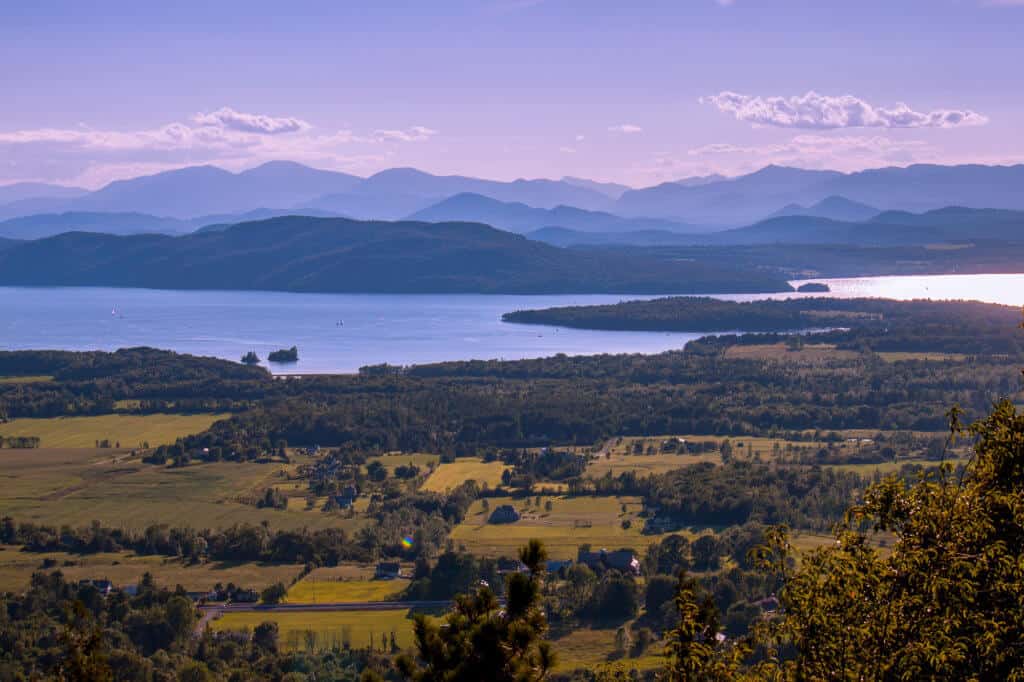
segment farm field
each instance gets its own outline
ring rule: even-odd
[[[314,632],[315,649],[326,649],[347,644],[353,647],[366,647],[372,643],[378,650],[384,641],[389,641],[390,635],[394,631],[399,648],[413,645],[413,623],[411,610],[388,610],[382,611],[303,612],[250,612],[228,613],[210,623],[214,631],[230,631],[251,630],[261,623],[270,621],[279,624],[281,646],[287,650],[301,650],[307,648],[306,632]]]
[[[275,529],[341,527],[355,532],[362,524],[360,519],[346,519],[318,510],[291,509],[287,510],[261,509],[248,502],[283,479],[282,474],[294,469],[300,461],[290,465],[228,462],[194,465],[182,468],[161,467],[144,463],[123,450],[93,449],[40,449],[24,450],[0,449],[0,515],[9,515],[19,522],[28,521],[53,525],[68,524],[76,528],[97,519],[106,525],[139,529],[154,523],[169,523],[204,528],[224,527],[237,523],[260,523],[265,520]]]
[[[617,662],[610,658],[615,650],[615,636],[616,628],[598,629],[579,628],[561,637],[552,639],[552,645],[558,655],[555,671],[568,672],[580,668],[592,670],[603,667],[615,668]],[[629,657],[619,659],[618,663],[629,669],[645,670],[664,665],[666,659],[661,655],[662,644],[655,641],[644,655],[635,658]]]
[[[881,352],[877,354],[885,361],[889,362],[912,361],[957,362],[965,360],[967,356],[963,354],[953,353],[929,352]]]
[[[835,360],[850,360],[858,357],[858,352],[847,350],[840,350],[831,344],[807,344],[797,350],[791,350],[784,342],[775,344],[749,345],[735,345],[728,348],[725,353],[725,358],[734,359],[775,360],[807,364],[821,364]]]
[[[384,601],[396,599],[409,584],[409,580],[355,580],[325,579],[324,575],[311,574],[289,588],[286,599],[287,603],[330,603]]]
[[[424,453],[389,453],[382,455],[368,458],[366,462],[378,461],[387,468],[389,475],[393,473],[394,469],[400,466],[414,465],[426,469],[433,465],[437,465],[440,460],[440,455]]]
[[[633,472],[640,476],[665,473],[683,467],[695,464],[707,462],[721,464],[721,456],[716,452],[693,455],[687,454],[666,453],[654,455],[609,454],[609,456],[601,456],[590,461],[586,469],[586,476],[593,478],[599,478],[609,474],[614,477],[626,472]]]
[[[23,552],[18,546],[0,545],[0,591],[20,591],[27,588],[33,572],[40,570],[44,559],[52,559],[56,564],[51,570],[60,570],[68,580],[93,579],[108,579],[118,586],[136,584],[145,572],[152,573],[158,584],[174,588],[178,583],[190,591],[210,590],[216,584],[233,582],[238,585],[261,589],[279,581],[287,584],[300,573],[302,566],[295,564],[264,564],[253,562],[214,562],[196,565],[188,565],[176,559],[159,556],[139,556],[126,552],[79,555],[60,552],[38,553]]]
[[[120,443],[122,448],[136,448],[147,442],[152,446],[173,443],[180,437],[204,431],[213,423],[228,416],[223,414],[203,414],[193,415],[171,414],[131,415],[116,414],[84,417],[65,417],[46,419],[16,419],[0,424],[0,435],[8,437],[39,437],[43,448],[94,448],[97,441],[107,440],[112,444]]]
[[[476,480],[481,486],[485,483],[492,488],[500,486],[502,474],[509,467],[499,461],[491,462],[485,462],[478,458],[460,458],[453,463],[440,464],[422,486],[422,490],[440,492],[455,488],[468,480]]]
[[[523,500],[509,501],[498,498],[490,501],[491,509],[500,504],[511,504],[524,516],[518,522],[507,524],[489,524],[480,500],[473,503],[464,522],[454,528],[450,537],[457,546],[463,546],[474,555],[490,557],[511,557],[531,538],[542,539],[552,559],[575,559],[580,545],[589,544],[595,549],[600,548],[615,549],[628,547],[640,551],[653,542],[660,540],[660,535],[642,535],[643,520],[637,516],[643,507],[638,497],[541,497],[540,507],[525,505]],[[629,521],[632,526],[626,530],[622,527],[622,521]],[[553,509],[548,513],[545,508],[550,500]]]
[[[0,384],[11,384],[34,383],[49,382],[53,381],[53,377],[46,375],[26,375],[24,376],[0,376]]]

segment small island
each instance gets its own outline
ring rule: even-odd
[[[241,357],[241,362],[247,365],[254,365],[259,364],[260,360],[257,354],[253,351],[249,351]]]
[[[268,360],[271,362],[280,363],[293,363],[298,361],[298,351],[296,346],[293,346],[289,349],[282,349],[271,352],[268,356]]]
[[[820,282],[808,282],[797,286],[797,292],[806,293],[826,293],[831,291],[831,290],[828,284]]]

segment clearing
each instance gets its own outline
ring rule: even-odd
[[[508,466],[499,461],[485,462],[479,458],[460,458],[452,463],[440,464],[428,478],[422,486],[423,491],[443,492],[457,487],[468,480],[475,480],[481,486],[485,484],[492,488],[500,487],[502,480],[502,475]]]
[[[217,421],[230,416],[225,414],[165,414],[131,415],[112,414],[86,417],[62,417],[46,419],[16,419],[0,424],[0,434],[6,437],[39,437],[43,448],[94,448],[97,442],[105,440],[124,448],[137,448],[148,442],[152,446],[174,443],[178,438],[204,431]]]

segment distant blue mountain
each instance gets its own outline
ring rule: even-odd
[[[876,208],[838,196],[830,196],[808,207],[792,203],[768,217],[803,216],[825,218],[833,220],[857,222],[868,220],[878,215],[880,211]]]
[[[478,222],[509,231],[527,233],[546,227],[560,227],[582,232],[629,232],[639,230],[658,230],[666,232],[699,232],[699,227],[661,219],[625,218],[604,212],[585,210],[570,206],[559,206],[549,209],[537,208],[518,202],[504,202],[478,194],[463,193],[445,199],[434,205],[410,215],[407,219],[431,222],[460,221]]]

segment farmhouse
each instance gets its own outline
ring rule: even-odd
[[[401,566],[399,562],[379,562],[376,567],[375,574],[375,578],[386,580],[401,578]]]
[[[499,574],[516,573],[525,573],[529,570],[523,562],[516,559],[502,558],[497,559],[497,570]]]
[[[603,567],[631,573],[635,575],[640,575],[640,563],[634,552],[627,550],[621,550],[610,552],[604,549],[597,552],[586,551],[580,548],[578,555],[578,562],[584,564],[593,569],[597,569]]]
[[[501,505],[496,508],[489,517],[489,523],[496,524],[513,523],[520,520],[520,515],[512,505]]]

